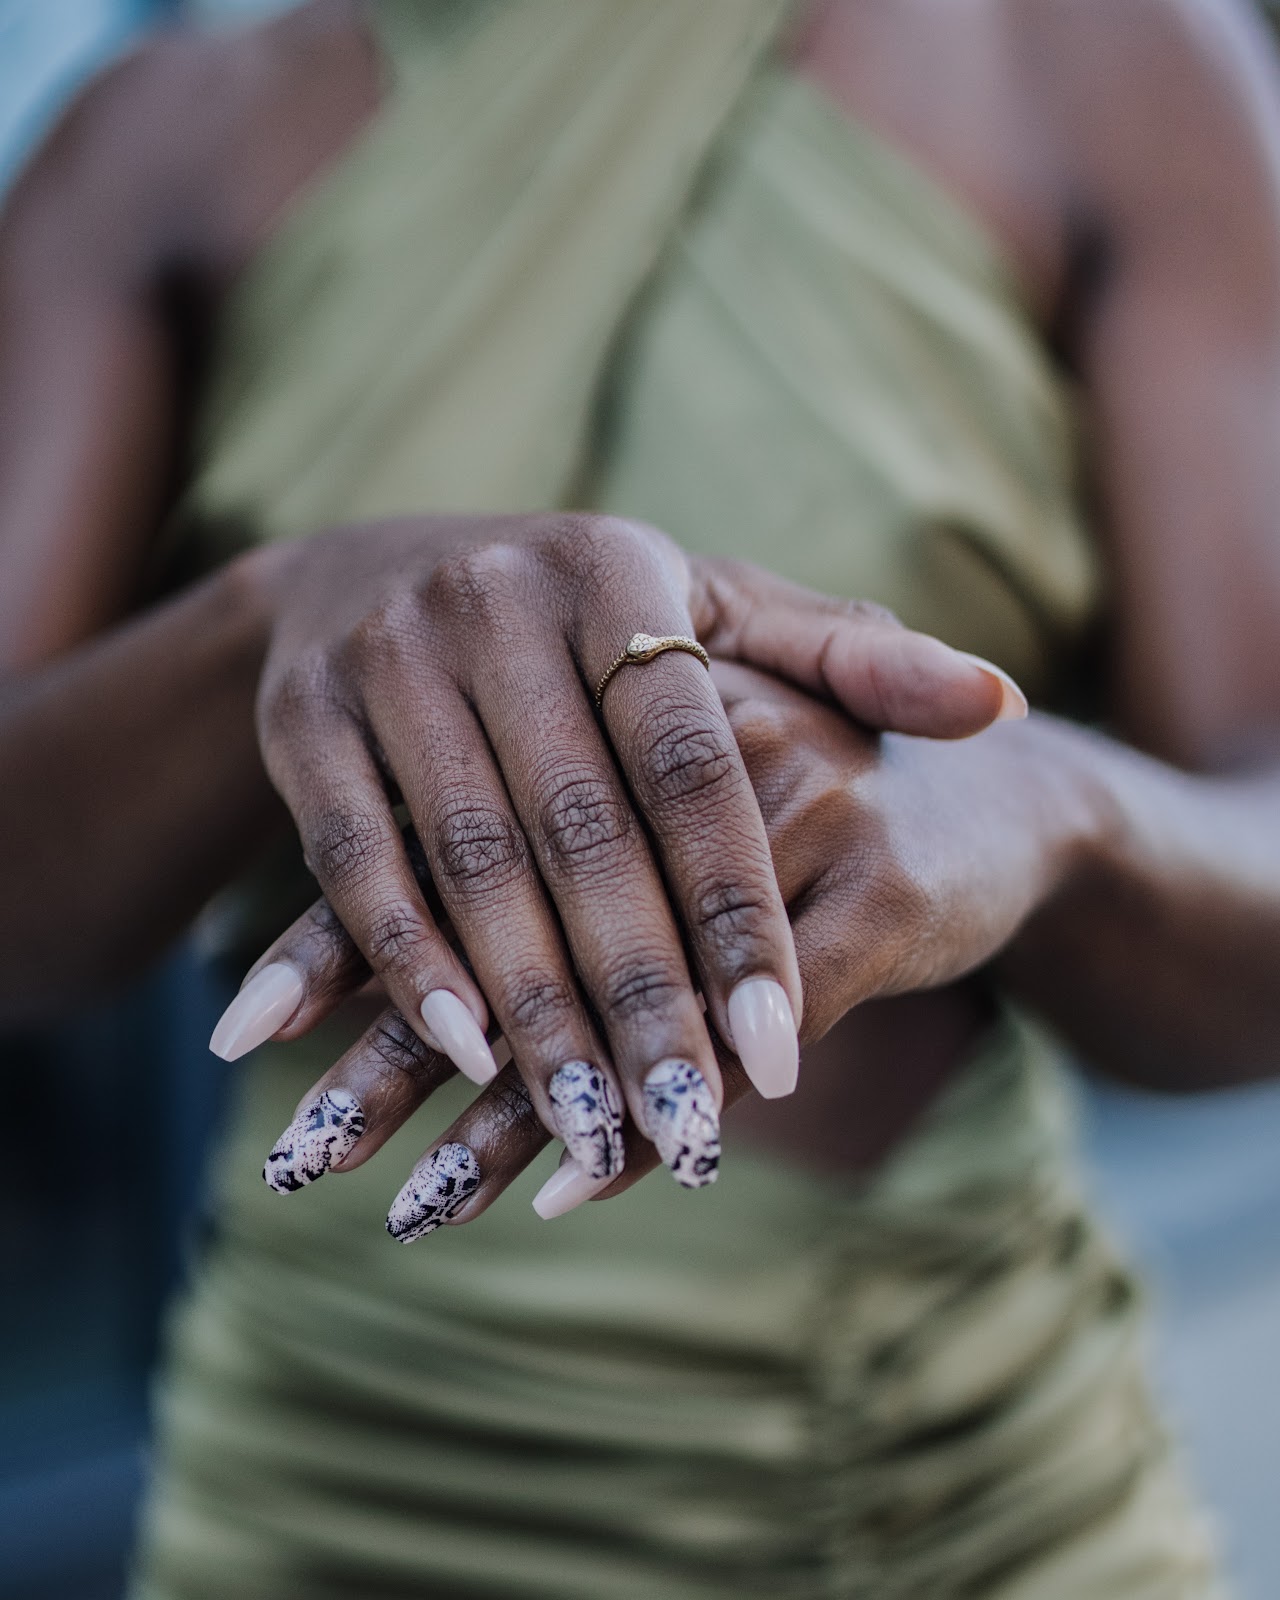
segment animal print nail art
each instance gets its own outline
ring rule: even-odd
[[[481,1180],[480,1168],[473,1152],[461,1143],[452,1142],[442,1146],[419,1165],[392,1204],[386,1223],[388,1232],[401,1243],[410,1243],[436,1230],[459,1210],[477,1189]]]
[[[598,1179],[616,1175],[624,1166],[623,1107],[611,1079],[598,1068],[585,1062],[575,1061],[560,1067],[549,1081],[548,1090],[554,1109],[556,1126],[568,1151],[591,1178]]]
[[[688,1188],[700,1188],[717,1180],[720,1154],[720,1135],[718,1115],[710,1090],[700,1072],[691,1063],[671,1059],[656,1066],[644,1081],[643,1092],[648,1132],[665,1164],[679,1183]]]
[[[356,1097],[346,1090],[335,1088],[326,1091],[297,1114],[271,1151],[263,1169],[263,1178],[273,1190],[282,1194],[299,1190],[322,1176],[355,1146],[365,1129],[365,1115]]]

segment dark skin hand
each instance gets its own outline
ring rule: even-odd
[[[908,949],[913,913],[901,912],[900,963],[849,997],[832,973],[806,974],[805,1030],[866,995],[944,981],[998,950],[1003,974],[1102,1066],[1171,1088],[1269,1072],[1280,1033],[1280,861],[1275,836],[1280,583],[1274,431],[1280,409],[1280,191],[1274,87],[1241,9],[1191,0],[846,1],[815,8],[795,44],[799,67],[955,190],[1003,241],[1045,328],[1080,374],[1099,440],[1094,462],[1114,607],[1109,684],[1116,731],[1155,760],[1053,723],[997,730],[944,752],[947,760],[989,764],[1013,822],[1012,854],[1036,892],[995,936],[970,906],[951,957],[923,972]],[[0,240],[0,558],[11,678],[0,707],[0,805],[19,848],[0,895],[10,1006],[61,998],[164,942],[281,818],[249,734],[252,685],[278,631],[272,586],[252,562],[94,639],[126,610],[182,444],[172,422],[187,391],[171,285],[176,262],[205,314],[302,182],[341,149],[377,102],[377,68],[347,7],[327,6],[233,41],[164,44],[94,89],[13,199]],[[929,1015],[915,1107],[927,1099],[977,1017],[954,988],[853,1013],[832,1056],[859,1062],[860,1088],[844,1099],[816,1069],[795,1098],[767,1107],[766,1137],[807,1153],[843,1107],[864,1106],[866,1083],[896,1074],[895,1038],[919,1040],[919,1016]],[[692,620],[722,644],[829,694],[834,686],[710,617],[691,594]],[[1069,847],[1034,817],[1046,773],[1073,803]],[[911,1119],[899,1103],[851,1156],[868,1159]],[[172,650],[183,629],[199,628],[209,654]],[[127,943],[118,937],[121,894],[140,909]],[[173,786],[125,780],[174,761]],[[205,741],[177,737],[196,719]],[[920,757],[920,793],[936,783]],[[85,805],[87,756],[96,805]]]
[[[1280,855],[1274,823],[1280,791],[1274,757],[1280,697],[1280,573],[1275,428],[1280,419],[1280,133],[1264,43],[1232,7],[1117,7],[1104,18],[1088,5],[949,7],[918,0],[913,5],[837,4],[816,10],[795,46],[801,62],[837,100],[907,148],[966,200],[1005,243],[1042,318],[1079,372],[1103,434],[1096,463],[1116,600],[1110,678],[1114,727],[1156,759],[1043,718],[952,749],[923,746],[913,768],[928,799],[917,835],[902,836],[873,922],[859,893],[844,898],[838,925],[874,926],[884,972],[843,992],[839,976],[860,971],[853,957],[808,971],[797,918],[797,947],[807,1000],[805,1037],[821,1033],[816,995],[849,1001],[932,988],[995,954],[1000,974],[1100,1066],[1154,1088],[1193,1088],[1270,1074],[1280,1033]],[[942,1079],[931,1051],[919,1052],[904,1116],[880,1115],[861,1142],[823,1134],[851,1124],[852,1097],[831,1088],[855,1059],[865,1080],[875,1014],[864,1007],[829,1037],[825,1073],[808,1053],[800,1093],[779,1105],[743,1104],[738,1124],[811,1160],[873,1161]],[[545,1136],[501,1082],[435,1144],[473,1142],[484,1181],[455,1221],[480,1213]],[[952,943],[936,967],[921,972],[919,841],[928,832],[942,854],[943,882],[995,836],[996,820],[1023,902],[991,896],[1005,860],[993,860],[946,911]],[[985,834],[945,839],[946,800],[970,765]],[[954,986],[930,1018],[932,1041],[950,1032],[954,1051],[978,1016]],[[979,52],[981,69],[955,75],[974,92],[946,94],[928,68],[933,38],[939,53]],[[776,849],[763,774],[743,747]],[[354,1166],[386,1136],[380,1127],[345,1158]],[[653,1160],[633,1149],[621,1190]],[[881,1084],[896,1052],[881,1034]],[[331,1080],[360,1071],[359,1047]],[[1163,108],[1181,107],[1176,131]]]

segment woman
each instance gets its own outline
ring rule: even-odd
[[[1246,21],[1193,4],[829,4],[801,14],[774,67],[777,5],[423,6],[316,8],[248,37],[158,45],[91,92],[14,197],[4,236],[6,588],[15,679],[3,726],[4,802],[30,842],[4,884],[15,999],[58,997],[167,934],[271,832],[283,794],[326,898],[262,957],[214,1040],[225,1054],[309,1034],[255,1058],[221,1167],[216,1229],[176,1336],[139,1594],[735,1594],[1211,1595],[1216,1580],[1140,1376],[1134,1291],[1080,1203],[1050,1049],[993,998],[993,975],[1105,1067],[1172,1088],[1266,1073],[1277,1043],[1274,426],[1280,381],[1275,115]],[[540,1211],[631,1185],[661,1158],[691,1188],[716,1172],[721,1102],[736,1097],[723,1182],[695,1196],[657,1178],[548,1226],[513,1194],[465,1229],[521,1172],[554,1130],[575,1153]],[[455,1067],[487,1085],[472,1106],[454,1083],[388,1223],[423,1250],[400,1252],[376,1230],[388,1174],[422,1147],[407,1117]],[[176,478],[169,561],[214,572],[96,639],[133,602]],[[1104,711],[1129,747],[1044,715],[988,728],[1019,696],[963,650],[998,659],[1046,704]],[[618,664],[634,632],[701,640],[792,682],[719,666],[725,713],[688,648]],[[750,557],[821,590],[883,602],[936,641],[705,555]],[[1084,391],[1094,515],[1080,513],[1069,370]],[[220,923],[228,952],[254,939],[252,895],[239,893]],[[328,1016],[373,971],[392,1007]],[[533,514],[571,504],[647,520],[705,558],[629,521]],[[189,468],[174,419],[186,394],[201,401]],[[1107,646],[1099,691],[1084,664],[1106,598]],[[515,1057],[499,1075],[483,1032],[492,1019]],[[794,1028],[816,1041],[791,1096]]]

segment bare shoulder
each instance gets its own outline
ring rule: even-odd
[[[1192,199],[1210,209],[1205,217],[1239,215],[1243,196],[1274,188],[1280,168],[1280,76],[1273,39],[1248,0],[1004,0],[1017,33],[1024,69],[1041,105],[1054,120],[1077,204],[1110,207],[1122,199],[1130,209],[1144,195],[1149,203],[1141,208],[1154,220],[1161,198],[1176,199],[1184,210]]]
[[[313,0],[298,11],[264,26],[211,34],[176,27],[162,30],[88,82],[72,100],[13,187],[0,222],[0,250],[9,255],[24,242],[48,258],[81,261],[95,270],[134,278],[168,262],[219,275],[233,273],[270,230],[271,221],[297,188],[342,147],[378,103],[379,68],[360,7],[349,0]]]

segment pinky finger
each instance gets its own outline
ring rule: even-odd
[[[407,1244],[427,1236],[446,1223],[462,1223],[479,1216],[516,1179],[549,1142],[551,1137],[535,1112],[526,1086],[514,1066],[508,1065],[422,1157],[390,1207],[386,1227],[394,1239]]]

